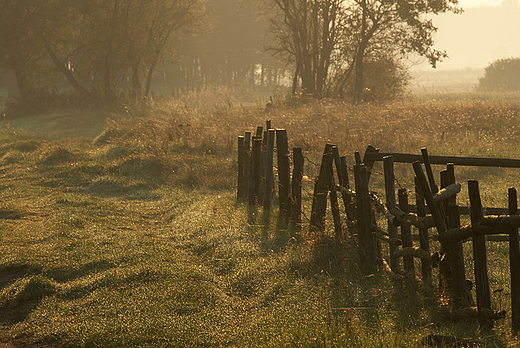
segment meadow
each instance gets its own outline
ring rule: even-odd
[[[510,320],[498,321],[491,332],[481,332],[476,321],[452,322],[442,297],[423,292],[404,281],[395,281],[382,271],[369,276],[362,275],[353,243],[346,243],[338,267],[331,268],[315,235],[309,232],[306,215],[301,232],[280,226],[275,213],[267,219],[259,208],[236,203],[236,137],[270,119],[275,127],[288,129],[289,147],[302,147],[306,155],[304,195],[308,197],[324,145],[328,142],[336,144],[352,166],[355,151],[363,152],[369,143],[387,152],[419,153],[420,147],[428,147],[429,154],[518,158],[520,139],[520,98],[467,95],[409,99],[385,104],[351,104],[328,100],[312,101],[275,99],[274,108],[241,103],[230,90],[187,95],[180,99],[162,99],[149,106],[129,106],[116,110],[70,111],[3,121],[0,130],[0,323],[0,341],[13,346],[131,347],[423,347],[422,338],[432,333],[477,339],[492,347],[512,347],[520,344],[510,333]],[[507,206],[507,188],[519,184],[517,170],[456,168],[456,178],[463,183],[462,204],[468,195],[464,184],[468,177],[480,180],[484,206]],[[492,289],[494,309],[507,309],[509,280],[506,244],[494,243],[489,245],[490,277]],[[411,165],[395,168],[400,184],[412,190]],[[373,180],[374,190],[381,190],[381,176],[376,174]],[[473,278],[471,264],[467,265],[467,277]],[[306,197],[304,209],[311,203]]]

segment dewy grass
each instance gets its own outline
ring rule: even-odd
[[[56,342],[83,347],[202,347],[423,347],[422,337],[432,333],[485,340],[490,348],[519,344],[509,333],[509,321],[499,322],[492,333],[480,333],[476,322],[452,323],[437,294],[389,278],[384,272],[365,277],[360,272],[355,248],[347,242],[341,252],[333,249],[327,236],[317,236],[308,232],[306,215],[301,233],[286,228],[279,222],[275,207],[268,218],[262,210],[236,203],[236,137],[271,119],[274,126],[288,129],[290,146],[302,146],[307,157],[305,167],[304,214],[309,215],[312,180],[317,174],[320,156],[326,141],[336,143],[351,165],[353,151],[363,151],[370,142],[384,151],[417,152],[426,145],[432,154],[514,157],[519,135],[515,129],[520,117],[518,104],[506,101],[399,102],[385,105],[348,105],[329,101],[311,102],[289,107],[275,101],[275,108],[242,107],[234,100],[211,107],[199,104],[189,95],[182,104],[164,101],[145,111],[127,109],[123,115],[112,115],[104,130],[76,139],[65,114],[60,116],[52,139],[31,133],[39,119],[30,118],[23,132],[24,120],[0,130],[0,193],[1,252],[0,257],[0,320],[10,328],[1,332],[0,339],[22,345],[34,342]],[[482,199],[485,206],[505,206],[507,187],[517,183],[516,171],[456,169],[459,180],[469,177],[482,179]],[[507,244],[488,244],[494,309],[508,308]],[[401,183],[410,189],[409,168],[395,169]],[[465,244],[468,252],[467,277],[473,278],[469,244]],[[105,124],[105,119],[94,118],[92,129]],[[326,258],[326,253],[336,252],[334,260]],[[374,172],[374,185],[382,179]],[[60,126],[68,137],[59,137]]]

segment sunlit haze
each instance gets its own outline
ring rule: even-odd
[[[438,16],[433,19],[435,24],[439,29],[435,36],[435,47],[440,50],[445,50],[450,58],[437,65],[439,70],[448,70],[470,68],[484,68],[495,60],[500,59],[520,56],[520,8],[518,0],[463,0],[458,3],[465,11],[461,14],[446,14]],[[420,68],[427,68],[427,64],[422,64]]]
[[[478,7],[481,6],[499,6],[502,2],[502,0],[459,0],[459,5],[464,8]]]

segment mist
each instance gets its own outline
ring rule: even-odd
[[[446,50],[449,57],[438,64],[434,71],[424,60],[411,69],[415,78],[413,85],[414,89],[427,89],[435,91],[467,91],[473,88],[478,82],[478,78],[482,76],[485,68],[495,60],[520,56],[520,6],[517,0],[504,0],[496,6],[492,6],[493,1],[488,1],[486,5],[476,7],[465,6],[475,1],[463,1],[459,4],[465,11],[461,14],[447,13],[434,18],[434,24],[438,27],[438,31],[435,35],[435,47],[440,50]]]

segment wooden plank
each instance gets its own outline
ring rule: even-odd
[[[490,158],[464,157],[448,156],[436,156],[430,155],[429,158],[431,164],[441,164],[445,165],[452,162],[454,165],[465,166],[501,167],[508,168],[520,168],[520,159]],[[396,163],[412,163],[416,161],[424,162],[423,161],[422,155],[388,152],[365,152],[365,160],[379,161],[383,161],[384,157],[389,156],[393,156]]]
[[[486,318],[481,315],[483,309],[491,309],[491,299],[488,275],[487,262],[487,255],[485,241],[485,237],[481,235],[474,233],[472,237],[474,264],[474,266],[477,300],[477,306],[479,313],[479,324],[484,329],[489,329],[493,327],[493,323],[491,319]],[[483,216],[478,181],[474,180],[468,180],[468,187],[471,210],[471,222],[472,226],[478,225],[479,222]]]
[[[485,207],[484,206],[483,210],[485,214],[484,216],[491,215],[501,215],[508,214],[508,210],[507,208]],[[470,213],[470,208],[467,206],[459,206],[459,213],[462,215],[469,215]],[[412,212],[417,213],[417,209],[416,205],[409,205],[411,213]],[[429,208],[427,206],[426,209],[426,214],[430,214]]]

